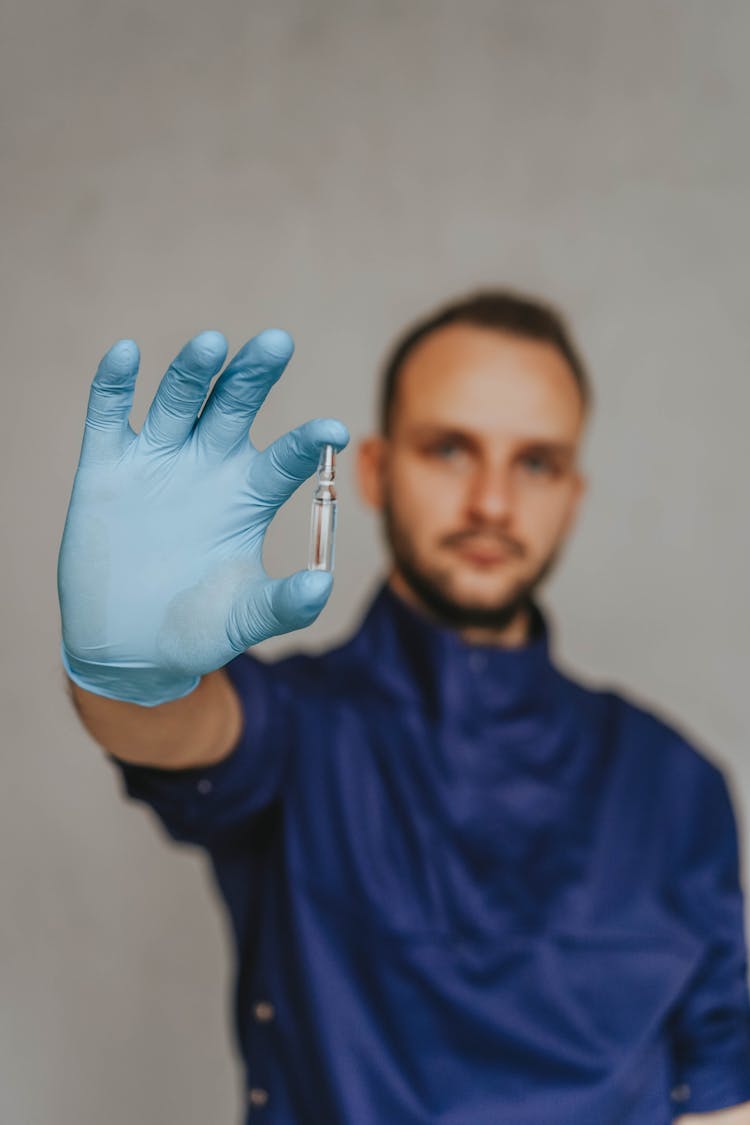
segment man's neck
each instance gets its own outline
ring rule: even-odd
[[[496,629],[480,627],[469,627],[465,629],[457,629],[458,633],[465,642],[473,645],[506,648],[517,648],[528,644],[531,624],[528,608],[521,608],[511,622],[502,629]],[[388,578],[388,584],[392,592],[424,616],[440,625],[445,625],[422,601],[397,570],[393,570]]]

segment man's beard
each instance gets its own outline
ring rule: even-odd
[[[560,549],[559,544],[532,577],[520,583],[512,593],[494,605],[476,606],[462,604],[450,595],[437,574],[431,574],[419,565],[408,534],[395,518],[392,506],[387,500],[383,509],[384,530],[395,564],[410,589],[439,622],[456,629],[481,628],[495,630],[504,630],[522,613],[526,616],[534,600],[534,593],[553,570],[558,560]],[[465,535],[459,534],[447,539],[459,541]]]

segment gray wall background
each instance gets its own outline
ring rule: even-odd
[[[307,1],[5,0],[0,31],[3,235],[3,575],[0,992],[0,1119],[10,1125],[193,1125],[240,1120],[241,1085],[230,1036],[228,936],[200,853],[167,845],[148,811],[122,801],[114,774],[70,711],[58,659],[56,555],[79,448],[88,386],[101,353],[119,336],[134,335],[144,356],[133,424],[139,426],[158,379],[181,342],[205,326],[224,330],[233,348],[266,325],[284,325],[296,338],[297,354],[255,428],[261,443],[309,416],[336,413],[360,437],[371,424],[376,368],[393,333],[433,303],[481,283],[507,282],[553,297],[568,311],[594,374],[598,401],[584,459],[593,483],[578,529],[547,592],[559,660],[592,684],[612,683],[680,725],[730,773],[746,856],[750,695],[747,689],[747,459],[750,260],[747,48],[750,10],[744,0],[628,0],[513,0]],[[341,456],[341,521],[335,593],[323,618],[306,633],[267,644],[267,653],[328,644],[353,626],[382,568],[379,528],[356,502],[349,458]],[[308,493],[282,513],[269,541],[268,568],[278,573],[304,566]]]

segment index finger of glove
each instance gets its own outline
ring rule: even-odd
[[[224,452],[247,438],[249,429],[271,388],[281,376],[294,350],[294,345],[290,335],[281,329],[266,329],[247,342],[232,359],[216,383],[200,417],[197,433],[200,443],[217,452]]]
[[[269,509],[275,511],[317,469],[321,448],[326,444],[332,444],[337,451],[343,449],[349,441],[349,432],[342,422],[332,418],[323,418],[309,421],[283,435],[256,456],[252,462],[250,483],[258,498],[268,504]]]
[[[114,344],[102,358],[90,388],[82,449],[88,455],[116,455],[122,448],[129,430],[128,421],[132,407],[135,383],[139,365],[139,349],[134,340],[124,339]]]
[[[142,430],[142,436],[151,446],[169,448],[181,446],[190,435],[206,396],[211,381],[223,365],[227,351],[227,344],[223,335],[215,331],[205,331],[190,340],[175,358],[162,379],[148,411]]]

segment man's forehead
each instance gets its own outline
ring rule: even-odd
[[[455,325],[440,330],[421,342],[405,362],[400,375],[393,420],[398,429],[451,426],[461,430],[517,436],[552,441],[575,441],[580,431],[583,411],[580,393],[566,360],[553,345],[471,326]]]

